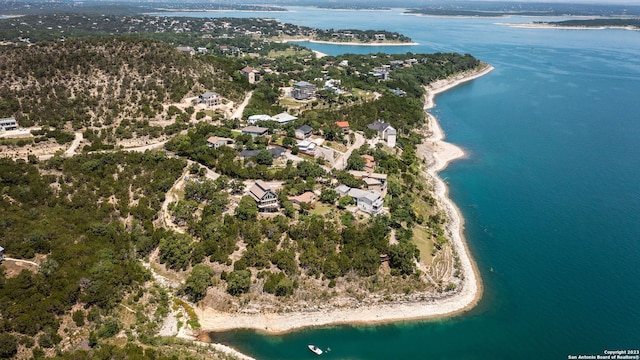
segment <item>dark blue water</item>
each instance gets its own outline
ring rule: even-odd
[[[266,336],[245,331],[217,335],[218,339],[260,359],[301,359],[314,357],[305,347],[308,342],[333,349],[324,358],[347,359],[566,359],[569,354],[602,354],[604,350],[640,349],[640,62],[640,32],[619,30],[561,30],[513,28],[494,23],[533,21],[525,18],[497,19],[455,19],[403,16],[398,12],[361,12],[314,10],[299,8],[293,13],[270,15],[288,22],[324,28],[384,29],[404,33],[419,42],[419,46],[371,48],[313,44],[307,46],[329,54],[378,51],[397,52],[453,51],[472,54],[497,68],[490,74],[437,97],[435,110],[449,141],[462,146],[468,157],[452,164],[442,175],[448,179],[450,194],[466,220],[465,235],[482,274],[486,291],[479,306],[466,314],[446,320],[368,327],[340,327],[306,330],[282,336]],[[246,13],[226,13],[222,16],[250,16]]]

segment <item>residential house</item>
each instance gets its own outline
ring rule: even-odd
[[[371,215],[376,215],[382,211],[383,207],[383,199],[381,193],[377,191],[373,190],[365,190],[354,188],[350,188],[345,185],[340,185],[334,190],[342,196],[348,195],[354,199],[359,210],[363,211]],[[345,192],[346,188],[349,190]]]
[[[295,135],[296,139],[298,139],[302,140],[306,139],[312,135],[313,129],[311,126],[307,125],[303,125],[295,130]]]
[[[16,121],[15,117],[11,117],[7,118],[0,118],[0,131],[14,130],[18,128],[18,125]]]
[[[392,148],[396,146],[397,133],[396,129],[392,127],[389,123],[385,122],[382,120],[378,120],[370,124],[366,128],[374,130],[378,132],[378,136],[386,141],[388,146]]]
[[[418,63],[418,60],[414,58],[410,58],[412,59],[407,59],[404,61],[406,65],[411,66],[412,66]]]
[[[298,119],[298,118],[285,112],[272,116],[271,120],[278,122],[281,125],[287,124],[293,122]]]
[[[292,202],[294,206],[300,206],[302,202],[303,203],[310,204],[314,203],[316,199],[316,195],[312,192],[308,191],[304,193],[297,196],[291,196],[287,198]]]
[[[274,159],[276,159],[284,156],[287,150],[283,147],[277,146],[275,146],[268,149],[268,151],[273,155]]]
[[[208,49],[205,47],[198,47],[197,49],[198,53],[202,54],[206,54],[208,53]]]
[[[4,250],[5,250],[4,248],[0,246],[0,264],[4,259]]]
[[[349,191],[351,188],[343,184],[340,185],[334,189],[341,197],[347,195]]]
[[[386,40],[386,35],[382,33],[378,34],[374,34],[374,39],[377,41],[382,41]]]
[[[401,97],[405,97],[407,93],[404,91],[398,88],[394,89],[392,89],[391,92],[395,95]]]
[[[348,172],[356,178],[361,179],[366,183],[367,190],[375,190],[383,194],[383,197],[386,193],[387,187],[387,175],[373,172],[351,170]]]
[[[349,122],[345,121],[339,121],[337,122],[334,123],[344,132],[342,133],[348,133],[350,129],[350,127]]]
[[[271,121],[273,120],[271,116],[265,114],[261,114],[259,115],[253,115],[248,117],[247,122],[250,124],[254,124],[259,121]]]
[[[199,94],[199,99],[200,103],[204,104],[209,107],[220,105],[222,104],[222,98],[219,94],[212,92],[206,92],[200,95]]]
[[[374,172],[376,165],[375,161],[373,156],[369,155],[361,155],[361,157],[365,160],[364,171],[367,172]]]
[[[249,83],[252,84],[256,82],[260,81],[261,77],[260,71],[254,68],[248,66],[240,70],[241,74],[246,78],[247,78]]]
[[[257,180],[254,184],[249,190],[249,194],[258,204],[258,210],[261,212],[270,212],[277,211],[279,207],[278,202],[277,196],[274,191],[270,188],[268,184],[261,180]]]
[[[249,126],[247,127],[246,127],[241,130],[242,134],[248,134],[252,136],[252,137],[263,136],[267,135],[269,130],[270,129],[262,127],[254,126]]]
[[[389,65],[391,69],[395,69],[400,67],[404,67],[405,66],[405,62],[402,60],[392,60]]]
[[[221,146],[231,146],[236,142],[232,139],[223,137],[212,136],[207,139],[207,146],[209,147],[218,148]]]
[[[277,146],[266,149],[273,157],[275,159],[282,157],[286,153],[286,149],[282,147],[278,146]],[[244,158],[256,157],[261,152],[265,150],[265,149],[259,149],[257,150],[244,150],[240,152],[240,156]]]
[[[297,146],[300,152],[306,153],[310,155],[314,155],[317,144],[313,142],[306,140],[302,140],[304,141],[299,141],[296,146]]]
[[[388,80],[390,77],[390,73],[388,68],[384,67],[375,67],[373,71],[368,74],[376,77],[380,80]]]
[[[305,81],[301,81],[294,84],[291,92],[291,96],[298,100],[307,100],[313,97],[316,91],[316,87],[312,84]]]
[[[177,49],[179,51],[186,53],[190,55],[195,55],[196,52],[195,52],[194,48],[193,48],[189,46],[178,46]]]

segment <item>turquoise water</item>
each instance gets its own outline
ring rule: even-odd
[[[468,313],[451,319],[366,327],[345,326],[301,331],[281,336],[266,336],[243,330],[213,336],[259,359],[302,359],[316,357],[306,349],[307,342],[333,349],[323,358],[344,359],[566,359],[568,355],[595,355],[607,350],[640,349],[640,146],[640,33],[621,30],[561,30],[510,28],[497,22],[529,22],[530,18],[490,19],[460,19],[405,16],[398,11],[384,12],[329,11],[295,8],[295,12],[266,15],[297,24],[325,28],[371,28],[402,32],[421,44],[416,46],[376,48],[307,44],[310,48],[331,54],[378,51],[397,52],[453,51],[472,54],[496,68],[491,74],[437,96],[435,112],[449,140],[463,147],[468,157],[454,163],[440,175],[448,181],[451,195],[466,220],[465,235],[484,279],[485,293],[480,305]],[[219,16],[266,16],[231,12]]]

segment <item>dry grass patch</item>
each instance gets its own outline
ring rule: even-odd
[[[426,229],[418,227],[414,227],[413,230],[413,242],[420,251],[420,262],[427,266],[431,266],[433,260],[432,253],[434,249],[434,244],[431,238],[430,234]]]
[[[314,209],[313,209],[309,212],[314,215],[324,215],[330,212],[333,208],[333,206],[326,204],[318,202],[316,202],[315,205]]]

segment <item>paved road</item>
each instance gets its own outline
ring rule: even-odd
[[[348,149],[345,153],[339,156],[336,160],[334,164],[334,168],[338,170],[342,170],[346,167],[346,163],[351,154],[355,149],[360,148],[364,144],[365,140],[364,136],[362,134],[355,132],[355,141]]]
[[[237,110],[232,114],[231,118],[234,119],[242,119],[242,117],[244,110],[250,99],[252,97],[253,91],[250,91],[246,96],[244,100],[239,106]]]
[[[71,157],[75,155],[80,143],[83,139],[83,135],[80,131],[75,133],[75,138],[72,143],[70,147],[64,152],[64,156],[67,157]]]

